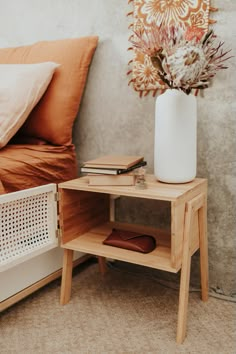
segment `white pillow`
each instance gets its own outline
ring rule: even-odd
[[[32,110],[41,98],[46,90],[50,82],[55,71],[59,64],[52,62],[43,62],[45,63],[29,64],[0,64],[0,148],[4,147],[15,134],[23,124]]]

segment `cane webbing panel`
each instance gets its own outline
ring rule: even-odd
[[[12,193],[17,196],[16,200],[5,201],[1,201],[4,197],[3,195],[0,200],[0,268],[7,265],[21,261],[30,258],[36,252],[39,254],[50,248],[55,247],[56,243],[56,232],[55,209],[54,191],[48,191],[35,194],[35,189],[33,187],[34,195],[32,195],[27,191],[28,196],[21,192]],[[19,199],[19,193],[22,193],[22,197]]]

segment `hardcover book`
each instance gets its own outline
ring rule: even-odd
[[[81,172],[84,173],[104,174],[115,175],[117,175],[129,172],[134,170],[138,168],[146,165],[148,163],[145,161],[140,161],[140,162],[134,165],[124,169],[111,167],[109,168],[91,167],[81,167]]]
[[[108,155],[106,156],[100,157],[96,159],[88,161],[84,163],[83,167],[106,168],[126,169],[144,160],[143,156],[136,156],[116,155]]]
[[[130,172],[132,173],[127,173],[118,175],[94,174],[95,175],[91,174],[88,175],[89,183],[91,185],[97,186],[101,185],[120,186],[130,186],[135,184],[135,177],[134,173]]]

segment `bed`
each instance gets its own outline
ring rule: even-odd
[[[52,193],[56,193],[58,183],[75,178],[77,174],[77,165],[75,149],[72,139],[72,128],[79,109],[81,100],[86,83],[89,69],[98,41],[97,35],[79,38],[44,41],[21,47],[0,49],[0,75],[5,79],[6,83],[0,87],[0,239],[0,311],[5,309],[60,275],[62,263],[62,253],[58,245],[58,240],[55,234],[50,244],[40,245],[36,250],[36,239],[45,239],[43,225],[51,230],[51,224],[56,228],[56,224],[52,217],[56,215],[57,202]],[[35,228],[36,213],[41,210],[48,210],[41,212],[45,215],[43,221],[37,229],[37,236],[31,234]],[[82,262],[88,256],[81,254],[76,254],[75,264]],[[14,105],[6,99],[7,93],[15,97]],[[32,245],[24,250],[24,245],[29,244],[29,238]],[[25,204],[28,211],[23,219]],[[42,85],[43,76],[46,77]],[[51,204],[45,207],[46,203]],[[44,76],[45,68],[47,72]]]

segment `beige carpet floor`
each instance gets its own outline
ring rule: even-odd
[[[112,267],[103,278],[99,273],[97,265],[93,262],[79,267],[73,277],[72,299],[66,306],[59,305],[60,280],[57,280],[3,312],[0,319],[0,354],[7,354],[122,354],[170,354],[174,353],[229,354],[236,354],[235,329],[235,304],[210,297],[208,302],[204,303],[200,300],[199,293],[190,293],[188,317],[188,330],[185,342],[181,345],[175,344],[178,301],[178,291],[160,285],[147,270],[143,272],[141,267],[132,268],[132,266]]]

